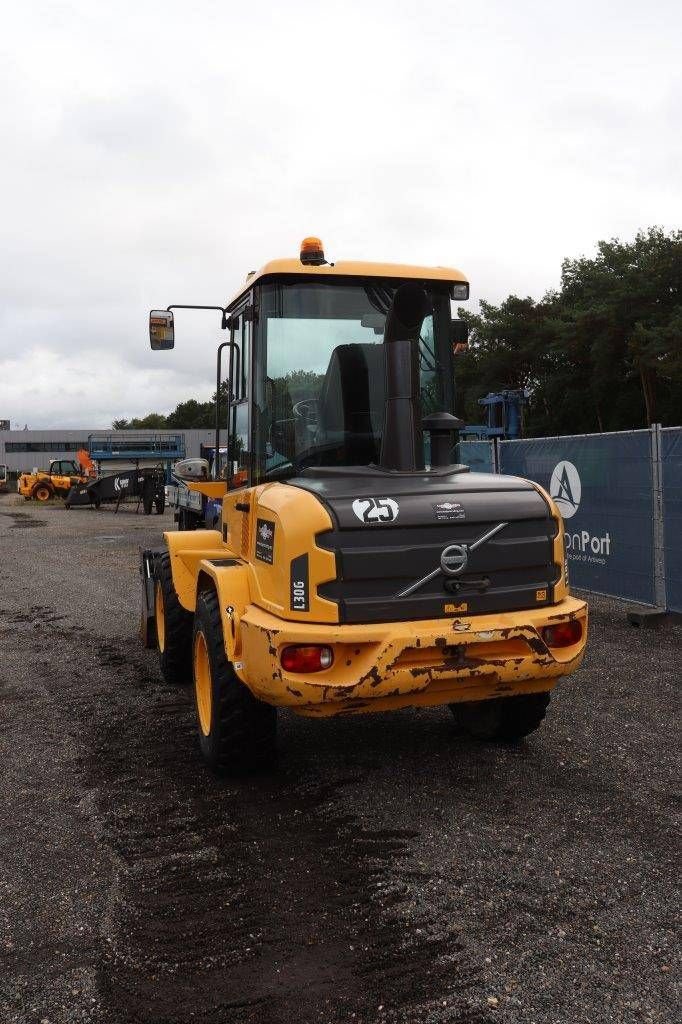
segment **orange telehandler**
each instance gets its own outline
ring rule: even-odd
[[[57,496],[65,497],[74,485],[87,482],[96,475],[95,466],[86,450],[82,449],[77,452],[77,461],[71,460],[51,460],[48,471],[36,470],[30,473],[21,473],[18,482],[18,491],[27,500],[33,499],[43,503]]]

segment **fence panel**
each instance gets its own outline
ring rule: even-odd
[[[484,440],[478,440],[474,441],[460,441],[457,448],[457,461],[462,464],[469,466],[472,471],[489,473],[493,471],[492,442]]]
[[[554,498],[564,517],[571,581],[577,587],[646,604],[654,604],[654,558],[651,435],[649,431],[635,431],[626,433],[505,441],[500,444],[501,473],[526,477],[542,485]]]
[[[667,601],[668,609],[682,613],[682,427],[664,428],[661,432],[662,466],[663,472],[663,496],[665,567]]]

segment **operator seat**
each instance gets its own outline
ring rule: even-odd
[[[385,365],[383,344],[377,343],[340,344],[333,350],[320,392],[318,409],[320,438],[324,443],[344,445],[349,465],[367,465],[378,460],[385,401]]]

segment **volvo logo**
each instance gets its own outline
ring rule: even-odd
[[[442,573],[447,576],[459,576],[464,572],[468,564],[470,553],[474,551],[491,539],[509,524],[503,521],[493,528],[487,531],[470,544],[451,544],[442,551],[440,559],[440,565],[426,576],[418,580],[397,594],[397,598],[407,597]]]
[[[461,574],[466,568],[468,561],[468,553],[466,544],[453,544],[444,549],[441,555],[440,562],[441,569],[444,574],[450,576],[455,576]]]

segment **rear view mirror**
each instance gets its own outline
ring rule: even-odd
[[[466,352],[468,345],[469,326],[466,321],[459,319],[453,319],[451,322],[451,338],[453,349],[455,355]]]
[[[383,334],[386,318],[385,314],[381,313],[366,313],[361,318],[360,322],[362,327],[372,329],[376,335]]]
[[[174,317],[173,312],[164,310],[151,310],[149,317],[149,327],[150,343],[152,350],[168,350],[174,348]]]

